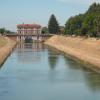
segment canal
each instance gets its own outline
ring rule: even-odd
[[[66,57],[60,52],[54,49],[40,43],[36,43],[32,44],[19,44],[8,58],[4,64],[0,69],[0,100],[100,100],[100,75],[88,69],[83,65],[76,62],[67,57]]]

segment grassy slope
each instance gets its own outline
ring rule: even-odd
[[[7,41],[6,40],[3,36],[0,36],[0,47],[4,47],[2,46],[6,45]]]
[[[81,60],[89,63],[95,66],[99,66],[97,67],[100,68],[100,40],[98,40],[94,38],[89,38],[85,39],[87,38],[77,37],[70,37],[58,36],[54,36],[52,37],[45,42],[46,44],[56,48],[57,49],[58,49],[68,54],[77,58]]]
[[[0,36],[0,65],[2,65],[12,51],[16,44],[16,43],[17,42],[12,40],[7,37]]]

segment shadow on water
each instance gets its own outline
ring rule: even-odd
[[[86,83],[88,86],[93,92],[100,91],[100,74],[98,74],[94,72],[95,73],[84,73]]]
[[[100,74],[90,69],[90,67],[93,67],[91,65],[87,65],[80,63],[78,62],[80,61],[76,62],[78,61],[74,61],[70,58],[64,56],[66,66],[70,68],[68,69],[70,69],[74,71],[76,70],[77,72],[78,70],[81,71],[81,74],[82,72],[85,80],[86,86],[94,92],[99,91],[100,93]]]
[[[58,62],[59,57],[60,53],[59,51],[54,49],[55,48],[49,48],[48,46],[49,51],[48,49],[48,62],[50,66],[50,68],[54,70]]]

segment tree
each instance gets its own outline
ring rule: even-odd
[[[0,34],[2,35],[11,34],[15,34],[15,32],[13,32],[4,28],[0,28]]]
[[[5,28],[0,28],[0,34],[4,35],[5,31],[6,31]]]
[[[59,25],[57,21],[55,16],[52,14],[49,20],[48,25],[48,29],[49,33],[54,34],[60,33],[59,32]]]
[[[88,30],[88,28],[84,25],[81,29],[81,34],[79,35],[84,36],[87,34]]]
[[[86,36],[95,37],[100,36],[100,4],[98,3],[93,3],[89,8],[86,13],[77,15],[73,17],[70,17],[66,23],[65,26],[65,34],[74,35],[80,35],[84,36],[82,35]]]
[[[42,34],[47,34],[48,32],[48,28],[47,27],[43,27],[42,30]]]
[[[96,28],[97,36],[100,36],[100,16],[98,16],[95,20],[94,22],[96,27],[95,30]]]
[[[74,17],[72,17],[66,22],[65,27],[65,34],[67,34],[74,35],[72,34],[79,35],[80,34],[80,30],[82,26],[83,17],[82,19],[83,15],[79,14],[81,15],[78,15]]]
[[[93,3],[89,8],[87,12],[85,13],[100,13],[100,4],[98,3]]]

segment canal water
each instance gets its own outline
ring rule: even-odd
[[[36,44],[19,44],[8,59],[7,59],[5,63],[0,69],[0,100],[100,100],[100,75],[86,68],[85,67],[85,66],[78,63],[65,56],[58,51],[54,49],[40,43]]]

